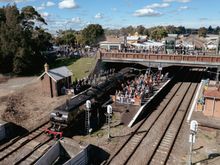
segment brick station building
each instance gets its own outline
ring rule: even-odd
[[[204,115],[209,116],[220,118],[220,107],[219,109],[220,105],[220,87],[216,88],[216,87],[211,88],[213,89],[208,89],[208,90],[204,92],[205,103],[204,108],[204,112],[203,110]]]
[[[71,79],[72,73],[68,68],[64,66],[62,67],[51,69],[49,71],[49,65],[47,64],[44,65],[45,70],[44,72],[39,78],[41,82],[42,86],[42,90],[44,94],[44,95],[52,97],[56,96],[60,96],[62,93],[62,88],[70,88],[71,83]]]

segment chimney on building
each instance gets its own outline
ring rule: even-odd
[[[49,70],[49,66],[46,62],[44,66],[45,72],[48,72]]]

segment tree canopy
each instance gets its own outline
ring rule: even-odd
[[[166,29],[162,27],[157,27],[159,28],[156,28],[150,32],[150,36],[152,39],[159,40],[167,36],[168,33]]]
[[[198,35],[202,37],[205,37],[207,33],[207,29],[204,27],[202,27],[198,29]]]
[[[57,32],[57,36],[55,40],[57,45],[66,45],[70,46],[74,48],[76,47],[88,45],[93,46],[97,45],[100,40],[104,39],[105,35],[104,34],[104,30],[101,25],[97,24],[91,24],[89,25],[80,31],[71,30],[73,29],[63,31],[61,30]]]
[[[139,25],[135,27],[133,26],[123,27],[120,29],[105,29],[105,34],[108,35],[114,35],[118,36],[123,35],[134,35],[135,32],[138,32],[138,34],[143,35],[147,35],[156,40],[161,37],[160,36],[161,34],[156,32],[160,31],[164,33],[163,34],[167,33],[170,34],[199,34],[200,36],[201,32],[199,33],[199,29],[190,28],[187,28],[183,26],[179,26],[177,27],[172,25],[164,26],[158,26],[147,28],[143,26],[145,25]],[[208,35],[209,34],[219,34],[220,32],[220,28],[218,25],[215,29],[211,26],[210,26],[207,28],[203,27],[203,31],[206,29]],[[200,29],[201,30],[201,27]]]
[[[60,30],[58,33],[58,35],[55,40],[56,44],[59,45],[68,45],[74,48],[76,47],[77,40],[76,39],[76,31],[74,30],[68,30],[64,31]]]
[[[32,6],[28,6],[23,8],[19,11],[15,4],[11,6],[9,5],[0,9],[0,72],[3,73],[12,72],[16,74],[31,74],[36,73],[40,71],[45,60],[44,56],[44,52],[49,49],[52,45],[50,41],[51,41],[51,34],[40,28],[36,26],[36,22],[46,24],[45,20],[41,16]]]
[[[91,24],[89,25],[81,31],[81,41],[83,45],[96,45],[99,41],[103,39],[104,35],[104,30],[101,25],[97,24]]]

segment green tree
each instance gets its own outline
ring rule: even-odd
[[[212,34],[213,34],[214,30],[212,27],[213,26],[209,26],[207,30],[207,33]]]
[[[120,30],[122,35],[130,35],[128,34],[133,35],[135,32],[135,28],[131,26],[129,26],[125,28],[121,28]]]
[[[178,26],[177,29],[177,34],[185,34],[186,32],[186,30],[184,26]]]
[[[139,25],[138,27],[137,25],[136,32],[138,32],[138,34],[143,35],[144,35],[145,29],[145,27],[141,25]]]
[[[17,74],[35,73],[40,71],[43,63],[45,59],[45,54],[43,53],[51,47],[51,35],[35,25],[36,22],[46,24],[45,20],[39,14],[33,7],[29,6],[22,8],[20,12],[15,5],[9,5],[0,9],[0,72],[13,72]]]
[[[145,35],[149,36],[149,30],[146,28],[143,33]]]
[[[159,27],[155,29],[150,32],[150,36],[151,38],[156,40],[160,40],[165,37],[166,37],[168,33],[167,33],[166,29],[162,27]]]
[[[218,34],[219,36],[220,32],[220,27],[218,25],[215,29],[215,34]]]
[[[56,39],[56,44],[59,45],[68,45],[74,48],[75,46],[76,48],[76,41],[77,43],[76,36],[76,31],[72,30],[69,30],[65,31],[61,31],[58,33],[58,37]]]
[[[171,25],[170,25],[166,27],[167,33],[172,34],[177,34],[177,28],[175,26]]]
[[[97,24],[91,24],[89,25],[85,28],[83,29],[81,33],[82,37],[81,44],[84,45],[91,45],[89,46],[97,45],[98,42],[104,38],[104,30],[101,25]]]
[[[201,37],[205,37],[207,33],[207,29],[204,27],[202,27],[198,29],[198,35]]]

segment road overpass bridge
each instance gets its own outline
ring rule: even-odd
[[[208,67],[212,67],[220,69],[220,54],[219,56],[213,55],[189,55],[161,54],[156,54],[136,53],[115,52],[100,52],[100,59],[104,62],[109,62],[130,63],[138,63],[146,66],[157,67],[159,66],[164,67],[173,65],[186,66]]]

